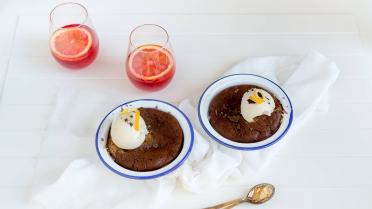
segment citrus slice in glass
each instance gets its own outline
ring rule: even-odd
[[[158,45],[143,45],[134,50],[129,56],[128,61],[128,67],[131,74],[136,78],[141,80],[150,81],[156,80],[165,76],[172,70],[174,63],[172,56],[168,50]]]
[[[52,53],[58,58],[62,60],[69,61],[74,61],[82,59],[88,52],[92,46],[92,34],[86,28],[80,27],[69,27],[63,28],[55,31],[50,40],[50,45]]]

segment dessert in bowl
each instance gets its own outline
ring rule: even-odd
[[[144,99],[142,100],[136,100],[125,103],[115,108],[106,115],[98,127],[96,135],[96,148],[99,157],[106,167],[115,173],[125,177],[136,179],[149,179],[159,177],[167,174],[178,168],[186,159],[190,153],[193,145],[194,135],[192,126],[186,115],[176,107],[168,103],[162,101],[150,99]]]
[[[264,148],[269,146],[280,140],[287,132],[291,125],[293,117],[293,112],[290,100],[286,93],[279,86],[269,79],[257,75],[249,74],[234,74],[219,79],[208,86],[202,95],[199,101],[198,113],[200,122],[203,128],[211,138],[228,147],[243,150],[255,150]]]

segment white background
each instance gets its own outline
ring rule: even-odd
[[[190,0],[186,1],[164,0],[153,1],[131,0],[81,1],[88,9],[99,34],[102,47],[98,58],[89,70],[73,73],[62,70],[51,58],[48,51],[48,25],[47,14],[52,7],[61,1],[34,0],[30,1],[0,0],[0,96],[0,208],[24,208],[30,196],[30,188],[39,182],[52,183],[70,161],[84,154],[67,152],[57,144],[43,142],[42,136],[47,126],[48,111],[52,108],[56,92],[63,86],[74,86],[87,90],[97,87],[97,81],[103,82],[108,90],[129,89],[125,93],[128,98],[144,97],[127,82],[123,70],[128,32],[136,25],[143,22],[155,22],[165,25],[170,33],[177,59],[178,69],[174,82],[164,91],[145,95],[176,102],[191,93],[198,92],[225,70],[239,60],[247,56],[278,55],[304,55],[308,49],[316,49],[333,59],[341,69],[340,78],[330,91],[330,109],[328,113],[316,113],[300,133],[283,148],[259,179],[277,185],[277,194],[274,199],[260,208],[372,208],[372,131],[370,119],[372,115],[372,83],[370,58],[372,54],[372,1],[363,0],[304,0],[300,1],[280,0],[228,0]],[[178,190],[164,208],[199,208],[241,196],[251,184],[235,187],[225,187],[208,194],[194,195]],[[40,152],[42,146],[50,147],[50,153]],[[250,208],[251,206],[242,204],[239,208]],[[18,117],[22,117],[21,121],[13,119]]]

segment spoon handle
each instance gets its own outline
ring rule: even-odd
[[[237,202],[239,203],[234,203],[222,209],[231,209],[237,205],[241,203],[242,202]]]
[[[229,209],[241,203],[242,202],[244,201],[240,198],[238,199],[237,199],[229,201],[213,206],[205,208],[203,209],[220,209],[225,208]]]

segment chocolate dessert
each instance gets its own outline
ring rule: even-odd
[[[284,110],[279,100],[270,92],[260,87],[252,85],[237,85],[225,89],[216,95],[212,100],[210,104],[208,113],[211,126],[222,136],[233,141],[241,143],[252,143],[261,141],[266,139],[273,135],[280,127],[283,116]],[[263,114],[253,118],[255,119],[251,122],[249,122],[241,115],[241,104],[243,95],[247,92],[257,88],[267,92],[273,98],[271,98],[275,103],[275,107],[271,104],[273,108],[270,115]],[[249,104],[254,103],[251,99],[246,100]],[[262,98],[262,94],[258,93],[258,96]]]
[[[115,162],[125,168],[135,171],[150,171],[158,169],[165,166],[173,161],[180,153],[183,145],[183,132],[179,123],[175,117],[168,113],[152,108],[139,108],[140,115],[144,120],[147,126],[148,132],[142,145],[135,149],[129,150],[122,149],[114,144],[110,134],[107,143],[107,150]]]

